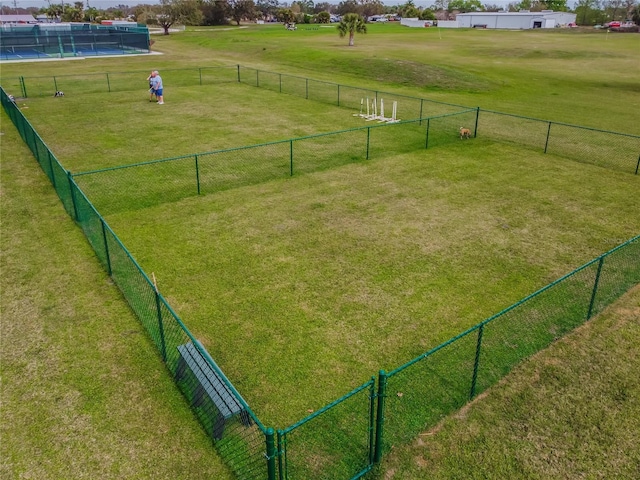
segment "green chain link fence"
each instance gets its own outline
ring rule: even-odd
[[[359,478],[371,470],[373,465],[375,402],[375,379],[373,378],[343,397],[331,403],[304,419],[283,430],[278,430],[278,464],[279,480],[300,479],[312,479],[326,480]]]
[[[130,209],[132,204],[157,203],[160,198],[182,198],[187,191],[194,195],[273,178],[313,171],[394,151],[393,138],[402,138],[396,148],[410,151],[456,140],[458,124],[473,125],[489,137],[533,148],[563,148],[559,138],[578,138],[571,149],[583,144],[580,161],[589,161],[588,155],[600,148],[606,153],[594,153],[596,160],[608,158],[611,138],[621,139],[619,152],[638,152],[638,137],[471,109],[389,125],[369,127],[242,148],[206,153],[71,176],[61,165],[3,89],[2,104],[56,190],[67,212],[79,223],[97,255],[148,332],[166,364],[216,448],[239,478],[299,479],[310,478],[361,478],[392,446],[406,443],[495,383],[520,362],[601,311],[640,280],[640,236],[635,237],[468,330],[388,373],[381,371],[376,384],[373,379],[306,418],[277,433],[264,427],[198,341],[194,338],[98,212]],[[203,379],[197,370],[202,366],[209,371],[204,381],[216,380],[230,392],[240,411],[226,419],[219,403],[203,389]],[[308,96],[310,80],[255,71],[256,84],[285,90],[293,85]],[[187,346],[203,361],[199,365],[185,365],[183,352]],[[328,98],[331,91],[344,96],[347,89],[325,85],[315,98]],[[597,163],[628,171],[628,157],[618,163]],[[527,136],[512,126],[515,117],[517,124],[536,132]],[[106,195],[117,185],[122,198],[110,199]],[[558,129],[558,138],[552,136],[552,127]],[[425,103],[420,102],[420,113],[424,113]],[[141,180],[151,174],[153,181]],[[360,91],[350,98],[355,102]]]
[[[466,120],[457,125],[457,121],[452,118],[445,135],[453,137],[461,126],[471,129],[475,136],[516,144],[578,161],[621,171],[636,173],[640,170],[640,136],[583,127],[477,108],[478,115],[473,122]],[[373,102],[379,107],[384,100],[386,117],[391,117],[394,101],[397,105],[396,118],[400,120],[421,120],[421,126],[426,118],[441,117],[474,109],[464,106],[393,93],[345,85],[286,74],[261,70],[240,65],[163,70],[162,75],[166,84],[174,87],[217,84],[227,82],[237,82],[252,86],[365,112],[367,104]],[[22,77],[6,80],[6,86],[10,91],[19,92],[21,96],[46,96],[60,90],[74,94],[139,90],[148,72],[135,71],[76,75],[62,75],[51,77]],[[438,140],[430,137],[426,145],[435,146]]]
[[[254,479],[267,479],[268,462],[265,458],[265,443],[268,432],[256,416],[200,343],[193,336],[172,309],[149,278],[66,170],[61,165],[2,87],[0,94],[2,105],[19,131],[21,136],[50,180],[68,213],[82,229],[102,265],[121,291],[125,299],[148,333],[168,369],[221,456],[239,478]],[[180,350],[191,345],[192,355],[196,362],[186,363]],[[207,384],[216,382],[216,390],[228,392],[223,399],[215,398]],[[209,377],[203,379],[203,371]]]
[[[478,130],[477,135],[495,140],[512,143],[577,161],[615,170],[637,174],[640,163],[640,136],[632,135],[548,121],[481,109],[479,116]]]
[[[378,387],[385,399],[383,444],[378,446],[385,453],[395,445],[406,444],[419,433],[435,426],[444,417],[459,408],[475,396],[495,384],[524,359],[543,349],[602,310],[630,288],[640,282],[640,235],[548,285],[531,295],[446,342],[387,374],[381,372]]]
[[[121,92],[138,90],[148,88],[147,78],[149,74],[149,70],[138,71],[56,75],[56,76],[23,77],[2,79],[6,90],[14,92],[20,92],[21,97],[41,97],[50,96],[57,91],[62,91],[66,94],[74,95],[109,92]],[[183,69],[166,69],[161,72],[165,84],[177,87],[185,87],[197,85],[212,85],[224,83],[237,82],[237,66],[213,66],[211,67],[198,67]]]
[[[400,120],[411,120],[457,112],[470,109],[469,107],[393,93],[316,80],[287,74],[265,71],[238,65],[238,81],[245,84],[274,91],[351,109],[361,112],[366,113],[367,103],[369,103],[371,113],[373,101],[380,109],[381,101],[385,103],[385,117],[391,117],[394,102],[397,103],[396,118]]]
[[[143,208],[192,196],[209,193],[291,176],[323,170],[346,164],[373,159],[392,154],[404,153],[459,140],[454,126],[462,122],[473,124],[477,115],[477,108],[424,119],[388,124],[383,124],[256,145],[195,154],[75,174],[74,179],[103,215]],[[119,191],[118,195],[113,195],[113,191]]]

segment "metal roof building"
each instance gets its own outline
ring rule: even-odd
[[[552,28],[569,24],[575,22],[577,14],[565,12],[554,12],[551,10],[544,10],[539,12],[531,12],[527,11],[515,12],[474,12],[458,14],[456,18],[459,27],[464,28],[518,29]]]
[[[38,22],[32,15],[26,14],[19,15],[9,14],[0,15],[0,24],[34,24]]]

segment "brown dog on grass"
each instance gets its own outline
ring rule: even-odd
[[[465,139],[469,139],[471,137],[471,133],[470,129],[464,128],[465,127],[460,127],[460,139],[467,138]]]

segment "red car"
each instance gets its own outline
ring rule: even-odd
[[[606,24],[605,23],[605,27],[610,28],[620,28],[621,24],[621,22],[617,21],[613,21]]]

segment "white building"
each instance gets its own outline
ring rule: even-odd
[[[576,21],[576,14],[565,12],[554,12],[551,10],[545,10],[538,12],[531,12],[527,11],[515,12],[474,12],[458,14],[456,18],[459,27],[464,28],[518,29],[553,28],[557,26],[563,26]]]
[[[422,28],[429,27],[433,26],[433,21],[429,20],[421,20],[417,18],[401,18],[401,25],[409,27],[418,28]]]
[[[38,22],[32,15],[24,14],[20,15],[18,14],[12,15],[14,14],[8,14],[4,15],[0,15],[0,24],[34,24]]]

